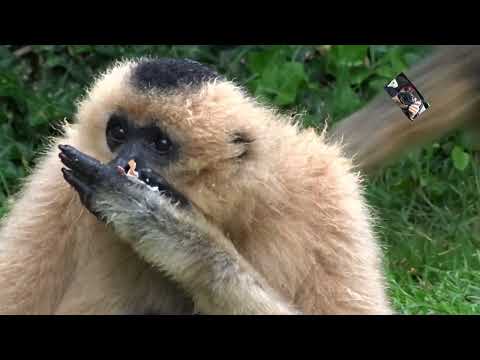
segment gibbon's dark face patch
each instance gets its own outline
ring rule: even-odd
[[[116,157],[113,161],[119,166],[125,168],[130,160],[135,160],[139,168],[152,168],[166,166],[176,159],[178,151],[178,147],[169,137],[166,133],[152,123],[152,125],[137,127],[124,113],[114,113],[109,118],[106,129],[106,141],[109,148],[113,153],[116,153]]]
[[[158,58],[160,59],[143,60],[133,69],[132,80],[134,86],[142,90],[159,89],[173,89],[185,85],[200,85],[200,83],[222,77],[216,72],[207,66],[192,60],[184,59]]]

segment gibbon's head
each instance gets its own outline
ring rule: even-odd
[[[128,160],[135,159],[138,168],[147,167],[164,176],[169,182],[186,195],[208,215],[215,217],[228,217],[245,195],[246,188],[253,183],[252,173],[259,174],[259,170],[269,171],[257,162],[269,146],[265,136],[278,121],[278,114],[258,104],[233,83],[225,79],[208,67],[197,62],[184,59],[143,58],[117,63],[98,78],[79,105],[76,118],[75,135],[82,149],[104,162],[115,161],[119,166],[127,167]]]

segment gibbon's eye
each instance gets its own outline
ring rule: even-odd
[[[121,142],[125,141],[126,137],[126,130],[121,124],[117,124],[115,125],[114,125],[110,128],[108,133],[110,138],[116,142],[122,143]]]
[[[165,136],[164,135],[160,135],[154,140],[153,145],[156,151],[160,153],[160,154],[164,154],[168,153],[171,149],[172,148],[172,144],[170,140]]]
[[[174,144],[169,137],[164,131],[154,124],[149,126],[148,126],[141,129],[141,137],[145,140],[145,144],[153,151],[158,155],[166,155],[170,153],[174,148]]]
[[[125,142],[127,138],[127,123],[120,118],[116,117],[112,117],[107,125],[107,129],[106,133],[107,137],[107,141],[110,147],[113,148]]]

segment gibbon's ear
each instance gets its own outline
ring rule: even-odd
[[[254,140],[250,135],[243,131],[236,131],[232,134],[231,139],[231,143],[239,147],[241,147],[237,156],[236,157],[237,159],[241,159],[245,157],[248,153],[250,148],[250,146],[249,146]]]

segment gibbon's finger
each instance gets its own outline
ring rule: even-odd
[[[65,168],[61,168],[65,180],[75,189],[80,196],[82,203],[87,202],[90,200],[93,195],[93,189],[85,183],[76,177],[73,173],[73,171]]]
[[[96,178],[100,173],[101,168],[104,166],[97,160],[83,153],[71,146],[67,145],[59,145],[60,152],[59,156],[63,164],[72,170],[90,178]]]
[[[104,220],[101,214],[97,212],[93,209],[93,201],[95,193],[94,189],[80,180],[74,175],[72,171],[62,167],[62,172],[65,180],[76,190],[82,203],[85,207],[89,211],[94,215],[100,220],[104,221]]]

